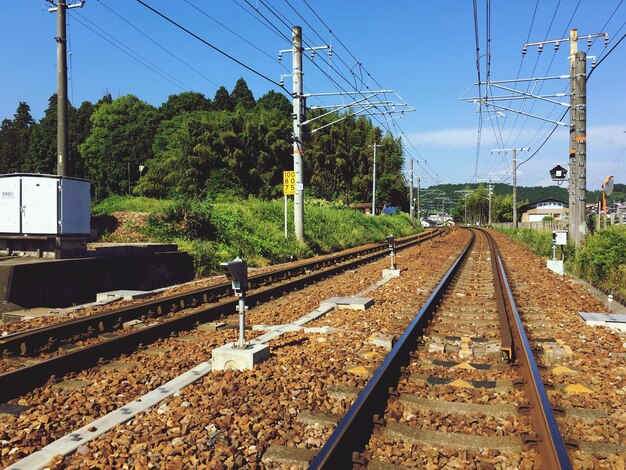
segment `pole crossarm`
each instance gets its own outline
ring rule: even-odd
[[[384,89],[382,90],[374,90],[366,92],[352,91],[333,92],[311,93],[302,94],[301,96],[305,98],[312,97],[335,96],[347,96],[356,95],[365,96],[367,93],[371,98],[379,94],[396,93],[392,90],[388,90]]]
[[[81,8],[85,5],[85,0],[82,0],[78,2],[78,3],[65,5],[66,10],[67,9]],[[49,3],[56,6],[48,8],[48,12],[52,13],[57,11],[57,4],[51,0],[48,0],[48,4]]]
[[[569,107],[569,104],[554,100],[549,99],[546,95],[536,95],[532,93],[529,93],[518,90],[500,85],[496,85],[492,85],[496,88],[511,92],[528,98],[533,98],[546,101],[555,104],[567,107]],[[558,93],[550,96],[561,97],[569,96],[564,93]]]
[[[515,95],[506,95],[490,96],[487,100],[493,102],[498,101],[502,101],[523,100],[531,98],[545,99],[546,98],[560,98],[569,96],[565,93],[558,93],[542,95],[536,95],[528,94],[524,93],[525,96]],[[484,97],[472,97],[470,98],[465,98],[461,101],[469,101],[475,103],[482,101],[483,103],[487,101]],[[566,103],[555,101],[553,103],[565,106],[570,106]]]
[[[377,115],[389,115],[393,117],[394,114],[400,114],[401,116],[406,112],[410,112],[415,111],[415,108],[411,109],[396,111],[385,111],[387,110],[373,111],[379,107],[374,103],[362,107],[362,109],[353,112],[349,112],[333,121],[317,128],[311,130],[309,134],[313,134],[332,125],[342,121],[352,116],[357,116],[363,113],[367,113],[372,116]],[[336,112],[338,110],[334,110],[317,117],[304,122],[301,124],[305,125],[322,117]]]
[[[568,124],[561,121],[556,121],[536,115],[511,108],[504,106],[498,105],[487,101],[483,103],[487,106],[512,112],[522,115],[530,117],[562,126],[568,126]]]
[[[336,112],[342,109],[350,108],[351,107],[370,100],[375,95],[367,96],[361,99],[348,104],[342,105],[335,105],[334,109],[315,117],[301,123],[301,125],[306,125],[317,120]],[[323,107],[317,107],[315,108],[308,108],[311,109],[319,109]]]
[[[405,103],[400,103],[388,100],[383,101],[373,101],[368,104],[379,106],[403,107],[410,108],[414,111],[416,109]],[[322,109],[335,110],[346,108],[353,106],[357,102],[352,102],[354,103],[346,104],[329,105],[311,106],[307,107],[308,110]]]
[[[512,94],[510,95],[490,95],[486,93],[484,96],[474,97],[467,97],[465,96],[472,87],[468,88],[458,100],[465,101],[479,105],[478,113],[487,113],[494,112],[489,107],[499,110],[509,111],[514,113],[554,124],[561,126],[567,126],[566,123],[549,119],[530,113],[525,112],[520,109],[516,109],[506,106],[495,104],[496,102],[535,99],[566,107],[571,105],[551,98],[560,98],[568,96],[566,93],[558,93],[543,95],[535,94],[534,90],[539,81],[569,79],[570,75],[568,75],[515,79],[511,79],[474,83],[474,85],[479,87],[483,86],[496,88]],[[506,84],[515,84],[522,82],[534,82],[531,92],[525,92],[504,85]]]
[[[311,53],[311,59],[315,58],[316,51],[321,50],[328,50],[329,59],[332,58],[333,49],[332,45],[319,45],[321,46],[303,47],[299,48],[300,53],[308,51],[312,52]],[[278,57],[277,59],[279,63],[281,63],[283,54],[291,53],[293,52],[293,48],[291,49],[278,50]]]
[[[547,44],[555,44],[555,50],[558,50],[560,43],[564,42],[568,42],[571,40],[571,36],[566,38],[547,40],[529,43],[524,43],[522,50],[522,54],[526,53],[528,47],[534,46],[538,46],[539,52],[543,51],[543,46]],[[576,39],[587,39],[590,46],[592,39],[600,37],[604,37],[605,46],[608,42],[608,33],[603,33],[591,34],[582,36],[578,35]]]

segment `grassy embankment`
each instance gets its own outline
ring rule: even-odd
[[[159,200],[146,198],[110,197],[92,208],[93,215],[107,215],[132,212],[148,214],[128,219],[123,230],[104,235],[101,241],[136,241],[173,242],[193,256],[196,273],[200,275],[217,272],[219,263],[240,256],[251,266],[263,266],[335,251],[370,242],[383,241],[386,235],[405,236],[420,230],[411,226],[407,215],[372,217],[363,215],[351,209],[334,207],[324,202],[312,200],[305,207],[305,244],[296,243],[293,233],[293,204],[289,208],[289,239],[284,238],[284,201],[263,201],[255,199],[215,202],[184,200]]]
[[[565,250],[565,265],[566,269],[608,294],[612,294],[623,302],[626,298],[626,226],[614,226],[604,230],[588,235],[582,246],[577,249],[570,245]],[[539,255],[547,258],[552,256],[552,234],[548,232],[539,232],[528,229],[501,229],[499,230],[527,247]]]

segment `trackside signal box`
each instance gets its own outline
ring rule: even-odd
[[[562,246],[567,245],[567,238],[568,232],[565,230],[554,230],[552,236],[553,234],[553,245],[560,245]]]

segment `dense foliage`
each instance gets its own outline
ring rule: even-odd
[[[415,232],[406,215],[370,217],[336,204],[314,200],[305,207],[305,244],[297,243],[292,232],[293,205],[289,205],[289,238],[284,238],[284,210],[282,201],[264,201],[255,198],[216,202],[181,198],[170,200],[113,196],[96,205],[93,211],[100,215],[106,215],[127,208],[140,212],[148,212],[147,225],[135,227],[147,240],[174,242],[193,256],[196,271],[199,275],[218,271],[218,263],[240,256],[252,266],[261,266],[343,249],[370,242],[382,241],[388,235],[404,236]]]
[[[599,231],[592,235],[587,237],[582,247],[576,251],[575,264],[576,272],[582,277],[588,280],[595,285],[612,294],[616,294],[622,299],[626,299],[626,226],[616,226]]]
[[[171,95],[158,109],[131,94],[113,99],[108,94],[95,104],[84,102],[77,110],[69,103],[68,130],[70,142],[69,175],[92,180],[95,198],[96,202],[112,195],[130,194],[161,198],[214,199],[219,196],[274,198],[282,195],[282,171],[293,169],[291,102],[282,94],[271,91],[256,100],[244,79],[239,79],[230,93],[223,85],[211,100],[200,93],[188,92]],[[383,133],[366,118],[332,113],[317,120],[305,132],[304,151],[306,196],[347,203],[367,201],[371,199],[373,144],[377,142],[377,199],[381,205],[407,206],[406,195],[402,174],[403,160],[401,142]],[[0,173],[23,172],[56,173],[56,95],[52,95],[42,120],[37,122],[32,118],[28,104],[21,101],[12,119],[5,119],[0,126]],[[311,110],[308,117],[320,116],[325,110]],[[338,122],[316,133],[316,129],[334,121]]]

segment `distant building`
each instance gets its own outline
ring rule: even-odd
[[[522,215],[521,222],[540,222],[546,217],[550,217],[556,220],[566,219],[568,216],[568,203],[556,199],[549,198],[527,204],[519,208]]]
[[[350,208],[354,209],[364,214],[371,214],[371,207],[372,207],[371,203],[352,203],[351,205],[350,203]]]

